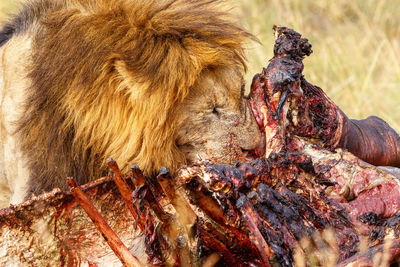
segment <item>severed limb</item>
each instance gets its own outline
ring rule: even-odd
[[[115,233],[110,227],[85,194],[82,190],[72,178],[66,180],[71,189],[71,192],[75,198],[80,204],[90,218],[93,222],[96,227],[100,232],[110,247],[121,261],[124,266],[131,267],[137,267],[142,266],[136,257],[132,255],[126,246],[122,242]]]
[[[309,83],[302,74],[304,67],[302,60],[313,52],[307,39],[301,37],[299,33],[285,27],[278,27],[274,26],[275,34],[277,38],[274,47],[274,56],[270,61],[268,67],[254,77],[249,100],[260,129],[266,134],[266,157],[270,155],[272,151],[278,152],[284,149],[287,144],[285,139],[288,134],[304,137],[311,142],[332,150],[336,148],[344,148],[363,160],[375,166],[400,166],[400,135],[380,118],[373,116],[363,120],[351,120],[345,114],[320,88]]]
[[[378,117],[374,116],[371,116],[363,120],[350,120],[344,114],[343,119],[342,134],[338,146],[347,149],[354,154],[365,161],[376,166],[395,166],[400,167],[400,138],[397,132],[384,121]]]

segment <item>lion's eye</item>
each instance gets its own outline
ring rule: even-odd
[[[213,114],[218,115],[219,115],[219,112],[215,106],[212,111]]]

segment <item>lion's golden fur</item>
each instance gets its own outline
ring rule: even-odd
[[[180,103],[184,102],[190,90],[197,90],[201,93],[202,88],[193,86],[204,72],[228,66],[245,69],[243,45],[252,36],[235,24],[218,1],[214,0],[40,0],[27,3],[24,10],[7,25],[8,32],[19,34],[30,27],[34,27],[31,64],[28,71],[32,83],[25,106],[25,116],[19,121],[18,133],[24,153],[28,155],[34,185],[39,184],[40,188],[31,187],[33,191],[64,185],[64,180],[58,183],[48,177],[75,176],[81,183],[104,174],[106,157],[113,157],[126,171],[128,164],[137,163],[149,175],[164,165],[174,169],[185,162],[185,157],[176,144],[177,125],[176,120],[180,113]]]

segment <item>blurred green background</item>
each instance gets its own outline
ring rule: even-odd
[[[376,115],[384,119],[400,133],[400,5],[398,1],[388,0],[340,0],[330,1],[296,0],[243,0],[232,2],[235,7],[232,11],[237,14],[243,25],[259,38],[263,45],[251,45],[248,50],[249,70],[246,80],[250,83],[252,76],[268,64],[268,59],[272,58],[272,49],[274,41],[272,29],[273,24],[291,27],[310,40],[314,53],[304,61],[305,65],[304,73],[307,80],[325,90],[335,103],[351,118],[361,119],[371,115]],[[16,0],[0,0],[0,18],[4,17],[5,13],[16,10]]]

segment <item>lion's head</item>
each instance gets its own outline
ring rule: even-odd
[[[25,14],[31,12],[32,54],[29,69],[29,77],[32,83],[25,106],[25,115],[20,121],[19,131],[22,149],[28,156],[35,187],[49,189],[55,185],[61,186],[64,182],[54,183],[45,178],[72,176],[86,183],[87,177],[96,178],[103,174],[107,157],[113,157],[126,171],[130,164],[137,163],[148,175],[158,171],[161,166],[167,166],[174,170],[183,164],[205,159],[228,163],[244,157],[247,151],[256,147],[261,139],[259,131],[243,93],[244,83],[242,75],[246,68],[243,46],[254,37],[234,23],[217,0],[103,0],[99,1],[81,0],[39,0],[26,6]]]
[[[244,94],[244,86],[243,73],[246,68],[243,47],[246,42],[254,38],[247,32],[236,25],[227,13],[223,13],[218,1],[170,1],[165,5],[155,1],[147,8],[159,10],[155,15],[153,11],[140,11],[146,14],[151,14],[151,17],[142,17],[140,22],[134,21],[141,31],[132,50],[125,53],[118,65],[117,69],[124,79],[132,81],[132,85],[126,88],[134,102],[134,113],[139,122],[135,128],[139,130],[139,155],[132,151],[136,156],[132,159],[121,160],[121,162],[137,162],[148,173],[156,171],[163,165],[175,169],[183,164],[206,159],[210,159],[217,162],[231,163],[235,160],[243,158],[247,151],[255,148],[260,143],[260,134]],[[142,86],[138,86],[138,81],[142,81]]]

